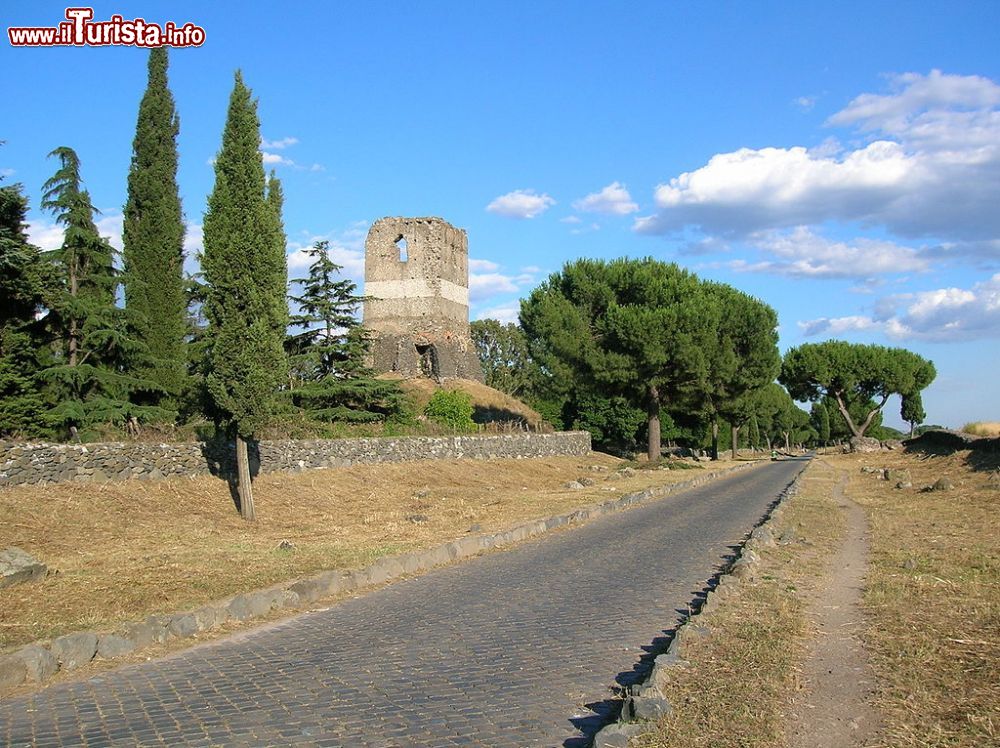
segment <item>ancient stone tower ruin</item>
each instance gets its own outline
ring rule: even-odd
[[[465,231],[435,217],[413,218],[388,217],[377,220],[370,230],[366,242],[363,324],[372,335],[371,363],[377,372],[397,372],[405,376],[454,377],[483,380],[481,365],[470,337],[468,288],[469,282],[467,236]]]

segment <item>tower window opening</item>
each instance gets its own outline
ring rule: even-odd
[[[399,261],[404,263],[408,261],[408,248],[407,241],[401,234],[395,241],[395,246],[397,247],[399,254]]]

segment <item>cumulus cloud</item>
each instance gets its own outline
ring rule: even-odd
[[[123,249],[123,242],[122,238],[123,226],[123,214],[119,212],[109,213],[111,212],[99,216],[95,223],[98,230],[99,235],[107,239],[114,248],[120,251]]]
[[[0,178],[8,178],[12,176],[16,173],[15,169],[11,168],[0,168]]]
[[[577,224],[581,223],[581,219],[577,216],[573,215],[569,215],[560,219],[559,218],[560,222],[570,224]]]
[[[824,318],[798,323],[806,337],[824,334],[835,335],[853,331],[879,330],[889,337],[898,340],[918,340],[934,342],[949,342],[996,338],[1000,338],[1000,272],[987,280],[973,285],[969,290],[952,287],[920,292],[892,295],[879,300],[873,315],[835,318]]]
[[[500,272],[501,266],[493,262],[480,260],[481,261],[470,261],[470,275],[469,280],[470,300],[474,302],[484,300],[497,295],[520,292],[525,287],[533,285],[535,281],[535,271],[530,268],[523,268],[520,274],[513,275]],[[476,262],[481,266],[475,269],[471,268],[471,262]]]
[[[820,335],[839,336],[849,332],[872,330],[879,327],[878,323],[870,317],[864,316],[847,316],[836,318],[830,318],[824,317],[809,321],[797,323],[805,336],[810,337]]]
[[[775,231],[758,233],[751,237],[751,244],[762,252],[775,258],[753,263],[738,259],[729,264],[732,269],[743,272],[763,272],[799,278],[853,278],[866,279],[877,275],[889,273],[921,272],[928,269],[929,262],[918,250],[900,245],[890,241],[865,238],[857,238],[850,241],[833,241],[813,233],[808,227],[800,226],[789,232]]]
[[[27,221],[27,232],[30,242],[44,251],[57,249],[62,245],[64,237],[64,231],[62,227],[56,224],[43,221]]]
[[[510,218],[523,219],[531,219],[543,213],[550,207],[555,204],[555,200],[545,193],[539,194],[532,190],[516,190],[498,197],[491,201],[486,208],[487,211]]]
[[[368,225],[367,221],[356,221],[342,230],[315,234],[306,229],[298,233],[298,237],[287,241],[286,254],[290,279],[306,277],[311,260],[307,253],[318,241],[328,241],[328,255],[332,261],[342,267],[341,276],[351,279],[358,287],[359,293],[363,286],[365,257],[364,244]]]
[[[294,166],[295,162],[278,154],[272,153],[265,151],[261,151],[262,158],[264,166],[275,165],[283,165]]]
[[[494,272],[500,269],[500,265],[492,261],[481,259],[469,258],[469,266],[470,272]]]
[[[30,242],[44,251],[57,249],[62,246],[64,238],[64,230],[62,226],[42,220],[27,221],[27,231]],[[108,240],[113,247],[121,252],[123,246],[122,241],[123,215],[119,212],[109,212],[105,214],[98,214],[95,223],[99,235]]]
[[[638,205],[634,202],[625,186],[616,181],[608,185],[598,192],[592,193],[573,203],[573,209],[582,212],[593,212],[616,215],[626,215],[638,211]]]
[[[811,150],[801,146],[741,150],[714,155],[706,165],[661,183],[655,190],[656,213],[638,218],[634,226],[639,233],[669,234],[686,227],[698,227],[710,234],[745,236],[759,231],[836,221],[879,226],[906,238],[932,237],[956,242],[979,241],[1000,237],[1000,152],[1000,85],[979,76],[955,76],[933,71],[927,76],[911,73],[891,78],[892,94],[863,94],[827,120],[830,126],[850,127],[872,136],[871,141],[844,151],[831,144]]]

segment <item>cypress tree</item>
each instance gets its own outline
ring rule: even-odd
[[[176,140],[179,130],[179,122],[167,80],[167,52],[164,47],[151,50],[148,61],[148,85],[139,107],[123,224],[124,293],[129,326],[132,335],[148,345],[148,357],[133,364],[136,373],[156,383],[161,390],[154,399],[170,410],[176,409],[178,397],[184,387],[186,374],[185,345],[187,303],[182,269],[184,229],[176,176],[178,163]]]
[[[269,200],[265,190],[265,177],[259,148],[260,128],[255,102],[238,71],[230,100],[221,148],[215,163],[215,181],[204,222],[204,246],[203,268],[208,289],[204,309],[208,325],[206,336],[208,363],[206,386],[222,421],[236,441],[237,479],[241,515],[249,521],[255,518],[247,445],[273,417],[276,394],[287,375],[287,361],[283,347],[288,318],[286,297],[287,272],[283,231],[275,208],[281,190]]]

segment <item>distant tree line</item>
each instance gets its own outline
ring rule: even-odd
[[[650,460],[660,457],[663,442],[707,450],[716,458],[720,449],[767,448],[830,444],[862,435],[893,439],[903,434],[881,426],[882,408],[893,393],[902,397],[902,418],[914,426],[925,418],[920,393],[935,377],[933,364],[906,350],[831,341],[794,348],[781,357],[777,345],[777,316],[770,306],[727,285],[704,281],[677,265],[649,259],[586,260],[573,261],[540,285],[521,305],[519,324],[484,320],[472,322],[472,335],[484,367],[487,384],[525,399],[557,427],[589,430],[598,448],[629,453],[644,444]],[[808,413],[795,402],[813,402]]]

